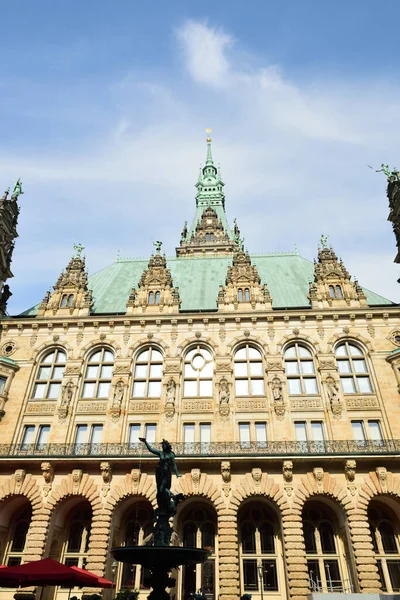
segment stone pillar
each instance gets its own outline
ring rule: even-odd
[[[367,509],[370,498],[360,490],[360,494],[357,506],[348,509],[348,523],[351,539],[356,569],[356,575],[360,593],[381,593],[381,587],[373,546],[367,515]]]
[[[32,517],[26,540],[26,543],[23,555],[23,562],[28,562],[41,560],[43,557],[49,526],[51,515],[51,508],[41,506],[35,507],[33,504],[33,510]]]
[[[86,568],[97,575],[104,576],[106,565],[106,561],[108,557],[108,550],[110,535],[112,508],[106,504],[103,509],[99,500],[98,502],[100,510],[95,510],[96,501],[92,502],[93,510],[93,514],[88,553],[88,560]]]
[[[218,552],[219,574],[219,600],[237,600],[240,595],[239,574],[239,550],[237,520],[237,512],[240,501],[239,498],[233,497],[229,506],[225,506],[221,508],[218,514]]]
[[[309,593],[310,593],[308,576],[302,518],[303,499],[299,497],[299,490],[296,495],[291,507],[282,508],[282,521],[283,541],[285,552],[286,566],[289,598],[293,600],[306,600]]]

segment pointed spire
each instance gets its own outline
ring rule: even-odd
[[[8,187],[5,191],[2,197],[1,196],[1,200],[5,201],[6,200],[7,200],[9,192],[10,192],[10,187]]]
[[[207,151],[206,166],[214,166],[214,163],[212,157],[211,144],[212,140],[210,136],[211,132],[211,128],[207,128],[206,130],[207,136],[206,140],[207,142]]]

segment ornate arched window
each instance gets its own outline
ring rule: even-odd
[[[134,508],[129,511],[130,518],[127,519],[125,529],[123,540],[123,545],[128,546],[139,546],[143,545],[145,538],[152,533],[153,523],[151,506],[144,502],[138,502]],[[138,565],[120,564],[119,574],[117,580],[119,584],[118,588],[131,590],[136,589],[145,589],[145,581],[146,570]]]
[[[288,382],[288,389],[289,395],[312,394],[318,394],[318,389],[314,362],[312,353],[304,346],[296,342],[286,348],[284,355],[286,375]]]
[[[157,291],[155,293],[155,305],[159,305],[160,303],[160,293],[161,292]]]
[[[91,509],[81,508],[78,507],[72,510],[67,520],[67,528],[63,551],[62,562],[69,566],[77,566],[81,568],[85,568],[88,553],[92,514]]]
[[[238,301],[241,302],[243,301],[243,292],[242,288],[239,288],[238,291]]]
[[[23,552],[24,552],[28,532],[32,515],[32,510],[30,506],[25,506],[16,516],[12,521],[6,546],[6,551],[4,560],[4,564],[11,566],[16,566],[21,564]]]
[[[250,302],[250,292],[249,288],[245,288],[245,300],[246,302]]]
[[[213,391],[213,380],[214,364],[213,357],[210,351],[201,345],[197,345],[188,352],[185,357],[184,372],[184,397],[212,397]]]
[[[216,587],[218,583],[216,577],[217,536],[216,515],[206,506],[198,505],[187,513],[181,528],[182,536],[183,546],[200,548],[208,550],[211,554],[207,561],[201,565],[190,565],[183,568],[182,579],[182,598],[187,598],[189,594],[194,593],[201,587],[204,594],[209,598],[217,598],[218,596]]]
[[[260,351],[253,346],[247,344],[235,352],[234,359],[235,388],[236,396],[256,396],[265,395],[265,389],[262,356]]]
[[[71,294],[68,296],[68,300],[67,305],[68,307],[72,307],[74,297],[73,294]]]
[[[331,592],[352,592],[352,586],[347,569],[344,547],[344,542],[339,535],[336,519],[331,510],[320,504],[310,504],[303,510],[303,530],[305,543],[307,563],[311,591],[324,593]]]
[[[154,304],[154,294],[151,290],[148,295],[148,304],[150,305]]]
[[[282,553],[281,545],[278,535],[277,517],[266,506],[260,503],[252,503],[244,506],[239,515],[241,570],[242,593],[260,593],[261,584],[264,592],[277,592],[284,589],[281,559]]]
[[[62,308],[66,307],[67,306],[68,296],[65,294],[63,294],[61,299],[60,306]]]
[[[97,398],[108,399],[110,391],[114,361],[114,353],[107,348],[102,348],[94,351],[89,357],[87,364],[82,396],[84,398]]]
[[[133,393],[132,392],[133,397],[146,397],[159,398],[161,395],[161,385],[163,366],[163,357],[160,351],[152,346],[139,353],[136,359],[134,372]]]
[[[400,534],[399,523],[393,517],[390,512],[380,507],[370,506],[368,514],[373,544],[378,567],[379,574],[383,591],[390,593],[400,593]]]
[[[347,341],[336,346],[336,356],[341,383],[344,394],[361,393],[372,393],[373,391],[371,383],[365,354],[359,347],[352,343]]]
[[[59,349],[55,349],[44,356],[39,365],[37,370],[36,377],[33,388],[33,393],[32,397],[36,399],[57,399],[59,395],[61,387],[61,383],[64,375],[65,365],[67,357],[64,351]]]

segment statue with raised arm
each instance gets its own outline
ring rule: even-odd
[[[381,165],[381,169],[377,170],[374,171],[379,172],[383,172],[386,176],[388,180],[388,181],[392,181],[399,180],[399,174],[398,170],[394,167],[393,169],[390,169],[389,165],[382,163]]]
[[[155,248],[157,253],[159,254],[161,252],[162,242],[158,240],[152,244],[156,247]]]
[[[12,193],[11,198],[12,199],[16,200],[18,197],[20,195],[24,193],[22,190],[22,185],[21,178],[18,178],[18,179],[15,185]]]
[[[171,491],[172,476],[172,472],[178,477],[180,477],[175,460],[175,456],[170,443],[166,440],[162,440],[162,449],[158,450],[150,445],[144,437],[138,439],[145,444],[148,450],[159,458],[159,462],[156,469],[157,501],[158,508],[155,512],[154,543],[155,546],[169,546],[173,530],[169,523],[169,519],[176,514],[177,505],[184,499],[183,493],[174,495]]]

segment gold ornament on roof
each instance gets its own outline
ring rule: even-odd
[[[206,128],[206,130],[205,130],[208,135],[207,136],[206,140],[209,144],[211,141],[210,133],[211,135],[212,129],[210,128]]]

